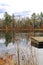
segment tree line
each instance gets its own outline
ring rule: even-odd
[[[20,17],[19,19],[16,18],[15,20],[15,15],[13,13],[12,16],[10,15],[6,12],[5,11],[4,17],[3,21],[2,19],[3,23],[1,26],[5,27],[6,25],[6,27],[10,26],[13,27],[11,26],[16,27],[27,27],[38,28],[43,27],[43,12],[42,12],[39,14],[33,13],[30,18],[28,17],[23,17],[25,18]]]

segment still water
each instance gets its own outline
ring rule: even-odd
[[[16,61],[18,56],[17,56],[18,54],[17,54],[17,43],[19,48],[19,60],[20,60],[20,65],[25,65],[26,64],[28,65],[29,63],[30,62],[30,65],[31,65],[31,62],[30,61],[32,60],[30,59],[32,55],[31,54],[30,52],[31,50],[30,50],[31,39],[29,38],[28,42],[27,41],[25,37],[25,35],[24,38],[21,37],[19,36],[19,38],[20,40],[17,42],[16,40],[15,43],[13,44],[13,42],[10,42],[6,48],[6,45],[4,44],[6,40],[5,40],[5,38],[0,38],[0,51],[2,53],[2,57],[4,57],[6,53],[10,53],[10,54],[13,54],[16,55],[14,58],[16,58]],[[35,55],[37,55],[35,56],[35,63],[37,62],[38,65],[43,65],[43,49],[38,49],[38,48],[32,47],[33,50],[32,51],[32,54],[34,52],[34,48],[36,53]],[[38,59],[36,60],[36,58]],[[27,44],[27,43],[29,43]],[[23,58],[23,57],[25,57]],[[19,62],[17,61],[17,62]],[[24,34],[23,34],[24,35]],[[0,54],[1,55],[1,54]],[[33,54],[34,55],[34,54]],[[32,59],[33,60],[33,59]],[[24,63],[25,62],[25,63]]]

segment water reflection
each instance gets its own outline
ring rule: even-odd
[[[25,39],[26,35],[25,37],[26,33],[14,33],[14,34],[13,36],[13,32],[11,31],[6,32],[8,33],[4,32],[0,32],[0,47],[6,47],[5,45],[6,43],[10,44],[8,46],[12,45],[10,46],[14,46],[16,44],[13,44],[13,40],[16,41],[16,38],[18,38],[20,44],[19,45],[27,46],[26,45],[26,37]],[[12,37],[14,36],[14,38]],[[14,42],[14,43],[15,43],[16,42]],[[9,47],[9,48],[10,48],[11,47]]]
[[[10,61],[12,57],[12,60],[13,58],[12,65],[16,63],[16,65],[19,65],[17,64],[22,65],[29,65],[27,64],[31,65],[32,61],[33,60],[31,56],[32,56],[31,53],[31,48],[30,50],[31,46],[30,43],[31,45],[31,40],[28,35],[28,33],[15,33],[14,31],[14,33],[11,31],[6,31],[8,32],[2,31],[4,32],[0,32],[0,51],[3,58],[4,56],[7,60],[8,59],[10,54]],[[34,47],[32,47],[32,52],[33,50],[32,55],[33,53],[34,57],[35,60],[34,60],[36,64],[36,58],[37,58],[37,64],[39,61],[39,64],[42,65],[43,63],[43,61],[41,61],[41,60],[43,56],[42,57],[43,53],[42,52],[43,50],[38,49]],[[19,51],[19,64],[18,61],[18,49]],[[36,56],[34,54],[34,48],[36,52]],[[6,48],[6,42],[8,44]],[[37,53],[38,50],[38,55]],[[28,36],[28,37],[27,38],[27,36]],[[7,37],[7,38],[6,39],[6,37]],[[13,45],[13,43],[14,43],[14,44]],[[41,52],[41,53],[40,54],[40,52]],[[38,59],[38,57],[39,57],[39,58]],[[13,61],[14,61],[14,62],[13,63]],[[7,62],[6,61],[6,63],[7,63]],[[42,64],[41,64],[41,63],[42,63]]]
[[[21,57],[22,51],[21,50],[26,50],[25,46],[26,47],[26,38],[25,38],[25,35],[26,33],[24,34],[24,33],[21,34],[21,33],[14,33],[12,31],[7,31],[7,32],[4,31],[3,32],[0,32],[0,53],[2,53],[2,55],[4,57],[6,56],[7,59],[7,56],[11,55],[10,56],[13,55],[13,57],[12,57],[13,59],[16,60],[17,64],[19,64],[18,62],[19,62],[18,60],[20,59],[21,60],[20,57]],[[18,55],[18,50],[19,50],[19,53],[20,55]],[[6,44],[7,44],[7,47],[6,47]],[[21,61],[20,61],[20,64],[21,64]],[[17,56],[20,56],[20,57]],[[8,55],[8,54],[10,54]],[[24,62],[22,61],[22,62]],[[13,44],[14,43],[14,44]],[[20,49],[20,50],[19,49]],[[23,51],[24,52],[24,51]],[[24,53],[23,53],[24,54]],[[9,58],[9,57],[8,57]],[[15,58],[15,59],[14,58]],[[6,62],[7,63],[7,62]],[[14,63],[15,63],[15,62]]]

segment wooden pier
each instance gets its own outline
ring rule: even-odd
[[[34,36],[36,37],[31,37],[31,45],[38,48],[43,48],[43,37],[38,37]]]

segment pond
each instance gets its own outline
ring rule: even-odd
[[[9,64],[8,65],[11,64],[11,65],[32,65],[33,64],[35,65],[36,64],[36,65],[43,65],[43,49],[39,49],[32,46],[32,48],[31,48],[31,39],[29,37],[27,37],[28,36],[28,33],[26,34],[26,33],[23,33],[21,34],[21,33],[18,34],[18,33],[16,33],[14,39],[13,39],[13,34],[11,33],[12,38],[11,38],[11,42],[9,42],[9,44],[6,47],[5,42],[6,42],[6,38],[5,38],[5,35],[2,34],[0,38],[0,61],[1,61],[1,57],[3,60],[2,61],[4,61],[3,65]],[[15,41],[14,42],[12,40],[14,40],[15,39]],[[1,64],[1,62],[0,63]],[[28,38],[28,39],[27,38]],[[14,44],[13,44],[14,43]]]

